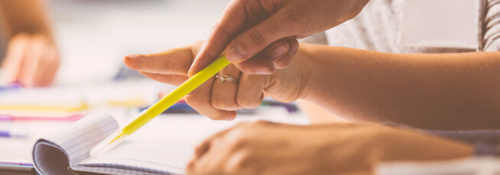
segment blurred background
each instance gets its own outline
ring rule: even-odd
[[[152,53],[186,45],[206,38],[217,21],[229,0],[212,0],[208,1],[196,0],[46,0],[52,22],[55,36],[61,55],[62,62],[59,73],[56,79],[56,84],[78,84],[91,82],[108,81],[117,74],[123,64],[122,59],[124,55],[138,53]]]
[[[0,133],[20,133],[21,137],[0,137],[0,164],[7,162],[32,162],[32,152],[35,141],[52,133],[62,132],[61,128],[72,124],[80,119],[89,115],[102,112],[111,114],[122,125],[134,118],[140,112],[153,104],[175,87],[150,80],[124,66],[122,60],[125,55],[154,53],[178,47],[182,47],[197,41],[206,39],[221,15],[229,0],[212,0],[208,1],[196,0],[45,0],[48,14],[51,21],[54,37],[60,54],[61,64],[53,86],[32,88],[25,88],[21,85],[9,84],[0,86]],[[151,131],[161,134],[161,138],[196,143],[215,132],[228,128],[241,121],[253,121],[261,119],[298,124],[306,124],[310,123],[300,112],[295,104],[284,104],[266,98],[262,105],[256,109],[238,111],[238,118],[233,121],[214,121],[197,113],[182,100],[170,107],[165,113],[154,119],[142,133],[149,136]]]

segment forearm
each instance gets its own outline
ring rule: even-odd
[[[301,49],[312,68],[311,80],[304,98],[317,104],[340,116],[356,120],[364,120],[380,122],[389,121],[399,122],[423,128],[458,129],[500,128],[500,82],[497,78],[500,74],[500,53],[467,53],[445,54],[394,54],[335,47],[303,45]]]
[[[38,0],[5,0],[0,2],[0,10],[3,14],[7,30],[8,35],[13,35],[20,32],[33,33],[41,33],[46,35],[52,38],[52,33],[48,18],[47,17],[43,2],[44,1]]]

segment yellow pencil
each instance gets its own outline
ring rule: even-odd
[[[112,149],[112,148],[116,146],[123,141],[126,136],[130,135],[152,119],[160,114],[174,104],[183,97],[188,94],[224,68],[231,63],[226,59],[225,55],[222,55],[206,67],[197,73],[182,84],[169,94],[163,98],[155,104],[146,110],[140,113],[137,117],[122,128],[116,131],[91,149],[90,154],[93,157],[97,157]]]

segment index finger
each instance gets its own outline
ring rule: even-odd
[[[200,158],[209,150],[211,145],[213,141],[222,137],[235,128],[241,127],[244,126],[251,124],[247,122],[241,122],[232,127],[225,130],[219,132],[207,138],[201,143],[196,147],[195,152],[195,159],[199,159]]]
[[[231,40],[239,34],[244,31],[245,27],[249,27],[260,20],[262,20],[266,17],[267,13],[262,7],[262,5],[257,1],[238,1],[232,0],[228,5],[224,11],[221,19],[218,24],[214,27],[213,31],[195,59],[189,71],[189,76],[191,76],[198,72],[210,63],[221,55],[224,50]],[[248,11],[254,11],[253,15],[256,17],[247,16]]]
[[[192,51],[190,47],[180,48],[158,53],[150,54],[137,54],[129,55],[124,57],[124,61],[125,65],[131,69],[144,72],[159,74],[172,74],[187,75],[190,66],[191,66],[193,59],[193,55]]]

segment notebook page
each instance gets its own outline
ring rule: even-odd
[[[134,137],[132,136],[110,151],[101,157],[97,158],[89,158],[77,164],[73,169],[81,171],[93,171],[114,174],[136,174],[140,173],[153,174],[168,174],[172,173],[177,174],[185,174],[185,167],[194,154],[194,146],[190,143],[184,143],[165,138],[148,138]]]
[[[102,140],[119,128],[117,121],[111,116],[107,114],[96,114],[88,116],[69,126],[57,133],[40,139],[36,142],[33,151],[33,161],[36,169],[43,174],[67,174],[71,173],[67,168],[89,157],[90,150]]]

